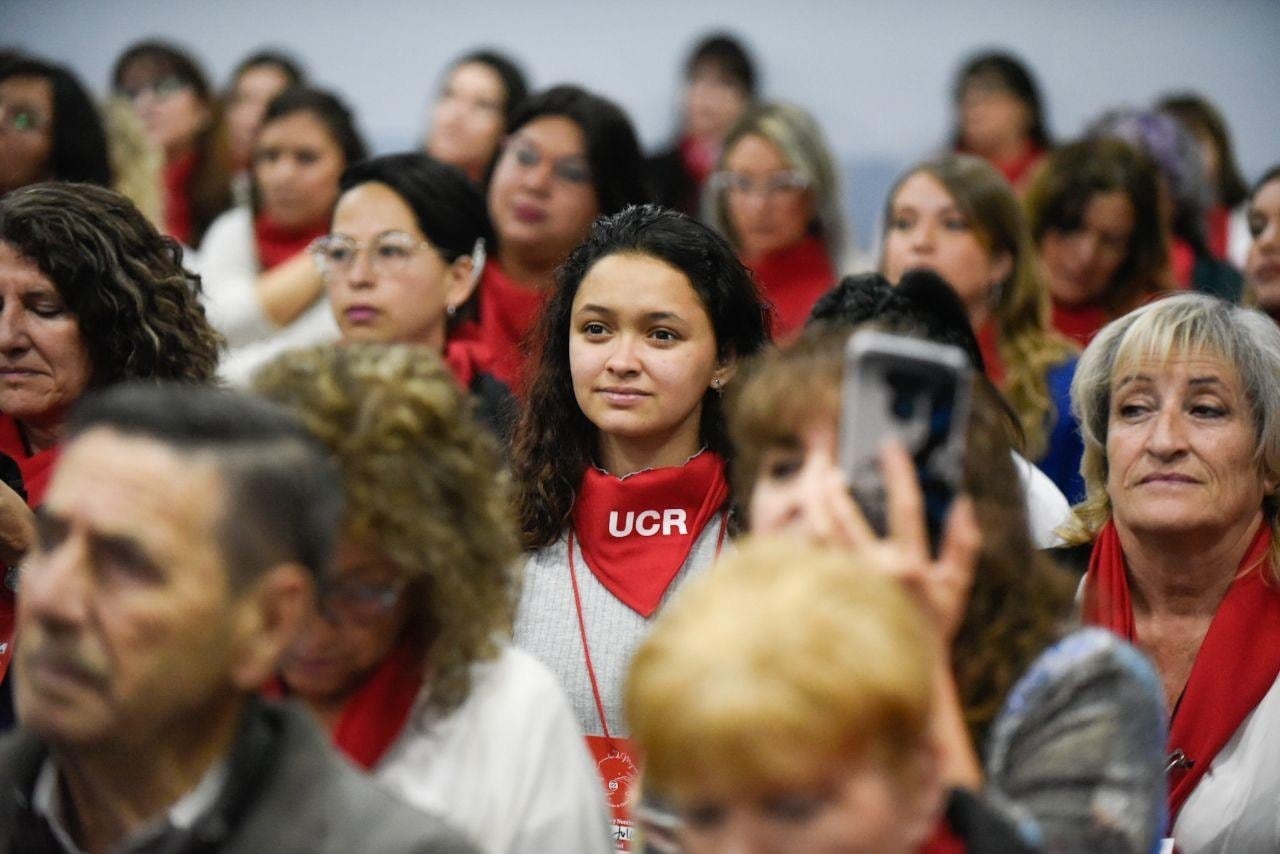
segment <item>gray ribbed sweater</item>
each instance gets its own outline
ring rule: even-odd
[[[517,611],[513,643],[536,657],[556,675],[572,703],[576,718],[586,734],[603,734],[586,668],[569,573],[567,540],[564,534],[555,543],[531,553],[524,567],[522,592]],[[575,540],[575,565],[590,653],[611,735],[624,736],[629,732],[623,717],[621,693],[628,665],[651,623],[618,599],[591,573]],[[712,565],[723,514],[716,514],[707,524],[661,602],[658,614],[686,579]]]

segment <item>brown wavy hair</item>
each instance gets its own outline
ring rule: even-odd
[[[501,636],[509,634],[513,596],[512,560],[520,553],[496,440],[477,424],[471,401],[436,353],[416,345],[361,343],[336,347],[326,346],[289,352],[265,367],[255,378],[254,387],[261,394],[295,412],[332,455],[341,472],[346,499],[344,536],[384,554],[410,584],[415,626],[427,648],[431,675],[430,708],[443,712],[457,707],[471,690],[470,664],[496,656]]]
[[[31,184],[0,199],[0,239],[34,262],[55,287],[70,312],[75,315],[92,363],[94,388],[126,380],[146,379],[208,382],[215,378],[222,338],[209,324],[202,304],[200,277],[183,268],[181,246],[171,238],[163,236],[124,195],[92,184],[54,183]]]
[[[969,732],[980,748],[1010,689],[1037,656],[1059,636],[1071,607],[1074,586],[1071,578],[1033,546],[1022,492],[996,391],[986,383],[975,383],[964,472],[965,490],[974,498],[982,541],[975,578],[963,620],[952,647],[952,666]],[[760,463],[768,447],[794,441],[804,426],[823,419],[838,420],[844,346],[851,330],[825,326],[808,330],[787,349],[770,352],[751,363],[729,403],[729,429],[735,444],[735,482],[749,515],[749,499],[760,472]]]

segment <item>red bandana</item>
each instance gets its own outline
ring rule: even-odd
[[[1011,159],[992,163],[1015,189],[1020,189],[1024,179],[1028,178],[1032,170],[1045,155],[1045,150],[1034,144],[1028,144],[1022,153]]]
[[[269,270],[305,251],[312,241],[328,232],[328,224],[327,220],[311,228],[299,230],[295,229],[287,229],[278,225],[263,212],[254,217],[254,229],[258,258],[264,271]]]
[[[462,388],[469,391],[472,383],[486,361],[486,350],[481,342],[463,339],[452,339],[446,342],[443,358],[446,364]]]
[[[594,575],[618,599],[646,618],[652,615],[706,525],[729,497],[723,458],[710,451],[703,451],[681,466],[644,470],[621,479],[591,467],[585,474],[572,512],[573,524],[569,549],[575,533],[585,560]]]
[[[1111,318],[1110,312],[1100,303],[1091,303],[1078,306],[1070,306],[1059,303],[1055,300],[1052,304],[1052,325],[1057,331],[1073,340],[1082,347],[1087,346],[1094,336]]]
[[[524,393],[519,383],[525,360],[521,348],[544,305],[548,292],[530,288],[506,275],[495,257],[487,261],[479,284],[480,296],[480,336],[492,358],[487,371],[518,394]]]
[[[816,300],[832,287],[836,277],[823,242],[815,236],[806,236],[796,245],[770,253],[750,265],[763,295],[774,308],[773,338],[780,340],[791,337],[802,329]]]
[[[1280,592],[1269,577],[1266,559],[1272,540],[1269,526],[1263,523],[1240,564],[1241,569],[1218,608],[1195,659],[1188,681],[1171,719],[1168,747],[1171,754],[1179,749],[1193,763],[1190,768],[1176,767],[1169,774],[1170,828],[1176,821],[1179,811],[1220,750],[1231,739],[1245,719],[1273,686],[1280,672]],[[1086,579],[1083,622],[1107,628],[1132,643],[1136,640],[1127,568],[1116,528],[1110,521],[1101,531],[1094,546]]]
[[[188,194],[188,184],[195,169],[197,158],[197,153],[193,151],[165,164],[162,174],[164,197],[165,231],[180,242],[188,246],[192,245],[194,226],[190,200]]]

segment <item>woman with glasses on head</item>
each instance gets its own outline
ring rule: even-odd
[[[439,814],[467,833],[488,854],[553,851],[571,854],[602,854],[610,848],[596,774],[562,691],[543,666],[509,644],[514,560],[518,547],[497,445],[486,431],[475,429],[471,406],[443,362],[425,347],[357,343],[290,352],[265,368],[256,379],[256,390],[295,413],[332,455],[343,477],[346,510],[335,569],[319,595],[320,607],[285,653],[276,690],[300,699],[328,729],[338,749],[411,804]]]
[[[254,370],[281,351],[339,337],[324,296],[324,278],[307,250],[314,240],[327,234],[343,170],[367,155],[349,108],[329,91],[293,88],[270,103],[254,144],[253,204],[228,211],[211,228],[200,255],[210,319],[228,339],[229,351],[219,372],[231,383],[245,384]]]
[[[528,90],[524,74],[510,58],[494,50],[479,50],[462,56],[451,64],[432,108],[431,123],[425,143],[426,153],[441,161],[459,167],[477,186],[486,180],[500,151],[501,142]]]
[[[482,196],[461,170],[416,153],[376,157],[347,168],[340,181],[342,193],[335,209],[330,233],[316,242],[314,251],[326,278],[329,306],[346,342],[366,341],[421,344],[442,355],[456,380],[473,395],[480,418],[505,440],[514,424],[514,399],[506,386],[483,369],[484,358],[476,344],[451,335],[458,309],[468,302],[483,266],[486,247],[493,239]]]
[[[764,104],[749,111],[727,135],[719,164],[704,193],[704,217],[727,237],[744,263],[753,271],[765,297],[775,311],[774,334],[783,338],[801,329],[814,302],[835,283],[844,247],[844,220],[841,212],[839,179],[828,147],[816,122],[800,108],[785,104]]]
[[[517,111],[488,186],[487,203],[498,243],[485,266],[479,286],[479,322],[464,333],[488,348],[491,372],[518,393],[526,355],[525,341],[553,285],[554,271],[584,238],[597,216],[614,214],[629,204],[643,201],[642,160],[636,136],[628,118],[614,103],[575,86],[562,85],[528,97]]]
[[[45,180],[82,181],[110,187],[112,180],[105,129],[91,97],[69,69],[32,58],[16,58],[0,64],[0,196],[23,186]]]
[[[114,91],[131,101],[151,144],[164,155],[163,183],[165,231],[188,247],[198,247],[215,218],[232,205],[230,154],[219,107],[206,75],[192,57],[175,45],[159,41],[143,41],[128,48],[116,62],[112,75]]]

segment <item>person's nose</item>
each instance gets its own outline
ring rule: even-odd
[[[1146,448],[1151,455],[1162,461],[1171,461],[1186,451],[1187,439],[1183,414],[1175,405],[1168,405],[1160,409],[1152,419],[1150,432],[1148,436]]]
[[[636,375],[640,370],[639,345],[634,336],[627,333],[623,333],[616,336],[610,344],[611,349],[605,364],[606,370],[612,375],[620,377],[628,377]]]
[[[350,267],[344,272],[344,277],[348,286],[354,289],[364,289],[374,286],[376,279],[376,272],[374,268],[373,253],[372,247],[359,247],[355,251]]]
[[[544,194],[549,192],[552,186],[554,174],[554,163],[550,158],[542,157],[536,163],[522,166],[521,181],[521,187],[527,191],[539,194]]]
[[[30,345],[30,340],[26,324],[26,315],[21,306],[15,303],[9,302],[0,307],[0,353],[11,355],[25,351]]]

